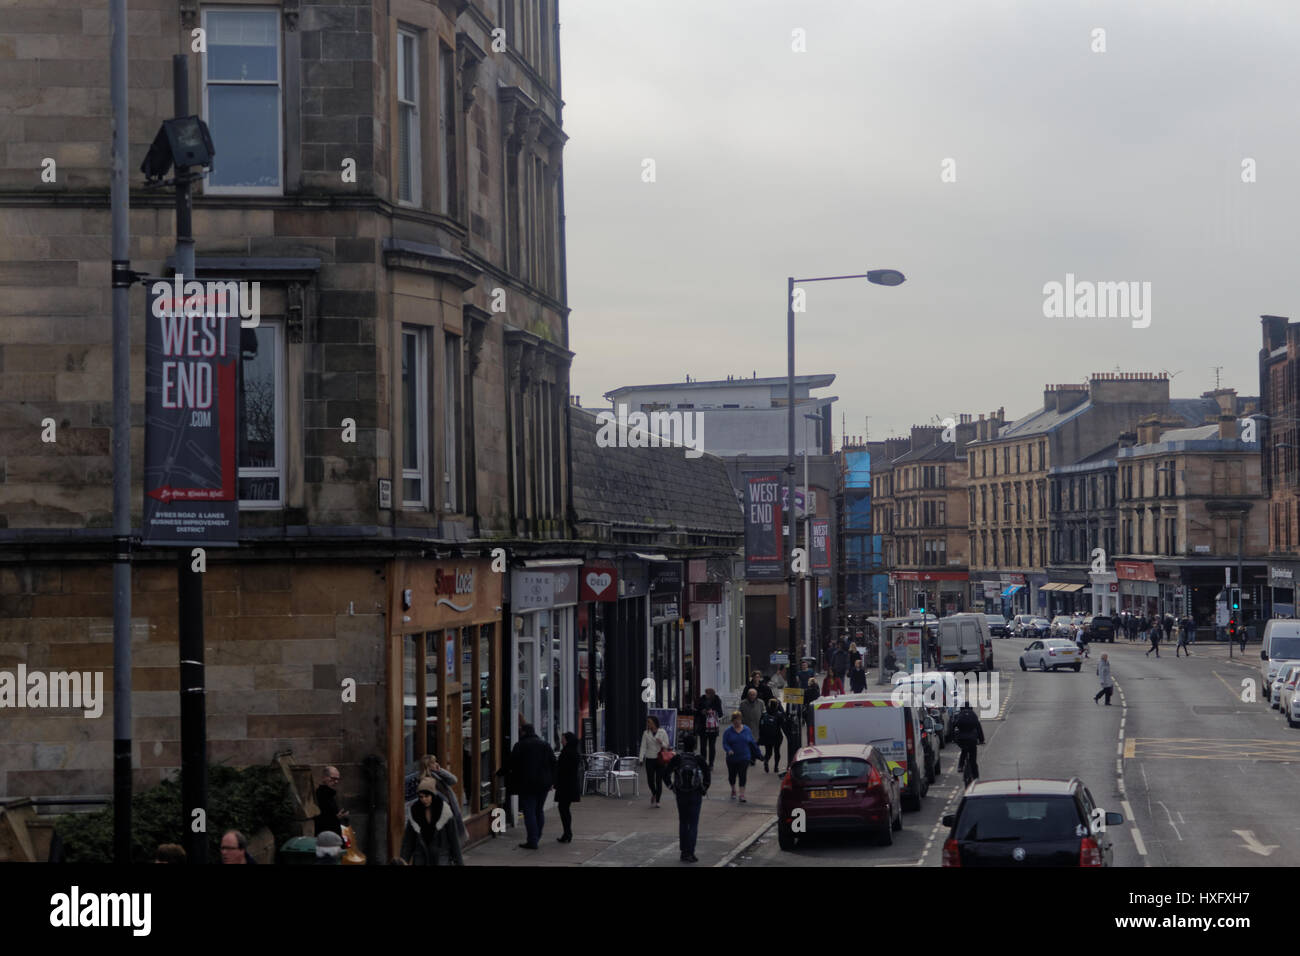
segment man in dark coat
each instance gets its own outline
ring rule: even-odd
[[[665,770],[670,787],[675,793],[679,818],[679,845],[681,861],[690,863],[699,862],[694,852],[697,840],[699,816],[703,800],[711,781],[711,774],[706,762],[695,754],[695,736],[689,733],[683,733],[679,742],[679,750],[669,762]]]
[[[333,832],[341,836],[342,823],[348,818],[348,812],[339,808],[337,800],[337,787],[341,778],[339,770],[335,767],[330,766],[325,769],[325,777],[315,791],[315,799],[319,812],[315,819],[315,832],[317,836],[325,832]]]
[[[854,662],[854,668],[850,671],[849,680],[849,686],[852,693],[861,693],[865,691],[867,682],[867,674],[863,666],[861,659]]]
[[[844,646],[842,639],[831,657],[830,669],[842,682],[848,669],[848,654]]]
[[[556,757],[548,744],[537,736],[532,724],[523,724],[521,735],[511,752],[507,769],[507,790],[509,794],[518,796],[520,812],[524,816],[527,840],[519,846],[526,849],[538,849],[544,823],[543,809],[547,794],[553,786],[556,769]]]
[[[572,816],[570,807],[572,803],[580,801],[584,783],[584,773],[582,757],[579,753],[578,738],[574,733],[566,731],[563,735],[564,744],[557,762],[557,774],[555,786],[556,800],[564,833],[556,841],[563,843],[572,842]]]

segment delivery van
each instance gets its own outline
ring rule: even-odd
[[[1268,621],[1265,625],[1261,653],[1261,675],[1263,687],[1262,700],[1267,701],[1271,700],[1271,685],[1281,667],[1287,663],[1300,662],[1300,620],[1275,618]]]
[[[985,615],[976,613],[960,613],[938,620],[938,656],[937,665],[944,670],[982,670],[989,671],[993,670],[992,637]]]
[[[928,792],[920,722],[922,708],[896,702],[888,691],[818,698],[813,704],[814,746],[833,744],[868,744],[877,748],[890,769],[901,767],[905,774],[900,781],[904,810],[919,810],[923,796]]]

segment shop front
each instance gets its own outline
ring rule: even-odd
[[[683,562],[667,560],[659,556],[641,556],[647,559],[649,590],[651,636],[647,675],[653,678],[655,692],[651,706],[682,711],[684,701],[692,704],[698,695],[695,691],[697,659],[692,642],[684,641],[684,620],[682,611]]]
[[[576,636],[578,667],[578,717],[583,752],[603,751],[632,756],[638,750],[644,719],[644,704],[641,698],[646,669],[647,604],[648,584],[644,562],[630,560],[594,560],[583,564],[579,572],[579,601],[576,611]]]
[[[696,699],[707,688],[727,690],[730,686],[730,642],[728,612],[730,601],[729,560],[725,558],[693,559],[688,562],[689,602],[687,606],[687,639],[691,646],[691,657],[695,664],[694,682]]]
[[[489,560],[433,561],[401,558],[391,563],[390,629],[387,667],[389,692],[388,781],[389,856],[395,856],[401,840],[408,792],[413,791],[421,757],[430,753],[459,780],[456,789],[471,841],[489,835],[490,813],[502,798],[495,774],[504,752],[500,720],[501,676],[504,659],[500,629],[502,575],[493,572]]]
[[[1120,610],[1136,615],[1144,615],[1149,618],[1159,613],[1160,607],[1160,592],[1153,563],[1140,561],[1114,561],[1118,590]]]
[[[922,606],[922,601],[928,612],[941,616],[965,611],[967,604],[966,598],[969,576],[968,572],[942,571],[900,571],[893,574],[900,588],[904,607],[909,609]],[[982,599],[975,606],[982,606]]]
[[[1274,564],[1269,567],[1269,609],[1268,617],[1291,618],[1295,616],[1295,566]]]
[[[514,740],[518,740],[518,730],[526,723],[532,724],[538,735],[557,750],[561,748],[564,731],[580,732],[577,697],[579,661],[575,639],[575,611],[578,602],[580,558],[525,561],[523,568],[512,572],[510,582],[510,608],[514,641],[511,662],[511,725]]]

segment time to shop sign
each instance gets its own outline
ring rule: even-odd
[[[142,542],[147,545],[192,546],[236,546],[238,542],[238,503],[236,444],[239,416],[237,389],[241,341],[239,304],[224,294],[216,300],[205,294],[179,296],[171,283],[157,282],[150,288],[146,321],[146,363],[144,505]]]

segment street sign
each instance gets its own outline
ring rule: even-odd
[[[174,296],[172,283],[156,282],[150,287],[146,320],[145,453],[142,543],[146,545],[199,546],[238,546],[238,505],[236,440],[239,429],[238,397],[241,336],[239,304],[226,296],[217,302],[202,293],[183,300]]]
[[[787,687],[782,690],[782,700],[785,705],[802,705],[804,696],[804,690],[796,687]]]
[[[769,662],[772,666],[787,665],[789,664],[789,657],[788,653],[782,652],[775,652],[770,654]]]

